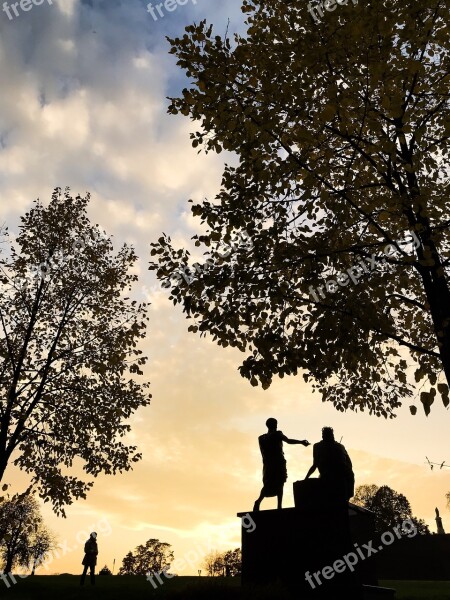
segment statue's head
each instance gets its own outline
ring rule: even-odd
[[[96,540],[97,537],[97,533],[96,532],[92,532],[90,535],[91,538],[95,540]]]
[[[333,428],[329,427],[323,427],[322,430],[322,439],[325,441],[334,441],[334,433]]]
[[[266,420],[266,425],[270,432],[271,431],[276,431],[277,427],[277,420],[274,418],[270,418]]]

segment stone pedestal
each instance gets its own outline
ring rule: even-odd
[[[377,581],[373,561],[359,560],[351,569],[343,562],[342,572],[337,573],[333,565],[350,552],[355,552],[355,541],[365,543],[373,537],[373,520],[370,512],[350,504],[332,502],[321,493],[321,480],[312,479],[293,484],[296,507],[279,510],[265,510],[248,513],[239,513],[240,518],[250,514],[255,524],[255,528],[246,526],[249,518],[243,520],[242,535],[242,584],[266,584],[279,582],[294,590],[298,598],[326,598],[354,600],[363,598],[363,584],[377,586]]]

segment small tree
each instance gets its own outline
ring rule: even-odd
[[[0,542],[3,538],[6,533],[8,525],[8,518],[6,518],[7,510],[12,510],[12,506],[11,503],[6,504],[7,499],[9,499],[9,494],[0,496]],[[2,493],[6,493],[10,486],[9,484],[5,484],[1,487]],[[14,499],[18,497],[20,495],[15,495]],[[28,491],[20,496],[24,496]],[[5,507],[9,507],[8,509]]]
[[[24,494],[16,495],[0,504],[0,530],[2,534],[0,538],[0,550],[4,565],[4,572],[11,572],[12,568],[17,564],[30,567],[33,574],[42,556],[55,547],[55,537],[44,525],[37,500],[29,492]]]
[[[419,534],[429,534],[429,528],[422,519],[418,519],[413,516],[410,504],[406,497],[402,494],[398,493],[388,486],[379,486],[373,485],[366,485],[358,486],[353,501],[356,504],[374,512],[375,524],[375,529],[378,533],[382,533],[400,524],[406,520],[412,520]]]
[[[24,494],[16,496],[10,500],[3,501],[0,507],[0,529],[2,533],[0,540],[0,546],[1,556],[4,564],[3,569],[7,573],[11,571],[16,562],[21,561],[26,557],[28,536],[32,529],[38,518],[38,506],[36,500],[30,495]]]
[[[209,576],[220,576],[224,574],[224,568],[223,555],[219,552],[217,550],[213,550],[203,558],[203,566],[207,572]]]
[[[225,574],[231,576],[236,576],[241,574],[242,564],[242,557],[240,548],[235,548],[237,549],[225,551],[222,555],[222,561],[225,568]]]
[[[124,558],[122,562],[122,565],[119,570],[118,575],[134,575],[135,573],[135,558],[132,552],[130,551]]]
[[[57,548],[56,539],[54,535],[43,523],[39,523],[37,529],[31,536],[29,541],[25,559],[22,563],[27,565],[31,570],[31,575],[35,575],[36,568],[38,568],[44,557],[47,554]]]
[[[90,197],[72,197],[67,188],[64,194],[57,187],[47,208],[39,202],[23,216],[19,236],[0,257],[0,482],[13,455],[15,465],[31,475],[41,497],[52,502],[55,511],[64,514],[63,507],[77,498],[84,497],[93,484],[67,474],[75,459],[82,460],[85,472],[94,478],[101,473],[114,474],[130,469],[141,457],[134,446],[127,446],[121,440],[131,428],[126,421],[138,408],[149,404],[148,383],[139,384],[135,380],[147,360],[137,348],[138,341],[145,336],[147,304],[129,300],[126,294],[138,277],[130,272],[137,258],[133,249],[125,245],[115,254],[110,239],[101,235],[99,227],[91,224],[86,213]]]
[[[161,542],[157,539],[150,539],[143,545],[136,546],[134,553],[129,552],[123,560],[123,564],[119,571],[119,575],[145,575],[148,573],[160,573],[169,569],[174,557],[170,544]]]
[[[102,576],[107,576],[112,575],[112,573],[110,569],[109,569],[106,564],[99,572],[98,574]]]
[[[379,488],[379,486],[372,484],[365,484],[357,487],[355,491],[355,495],[352,500],[357,505],[371,510],[369,507],[372,503],[375,495]]]

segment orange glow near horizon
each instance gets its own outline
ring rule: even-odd
[[[183,559],[179,575],[196,575],[205,555],[212,549],[225,550],[240,546],[240,521],[235,514],[251,510],[261,486],[261,465],[257,437],[266,430],[264,423],[268,416],[277,416],[279,428],[289,436],[317,442],[323,425],[333,425],[338,441],[341,437],[353,461],[357,485],[365,483],[386,484],[410,499],[414,515],[425,520],[434,532],[434,507],[439,506],[445,527],[450,531],[450,517],[445,508],[445,493],[450,490],[448,473],[445,469],[433,471],[426,464],[425,455],[441,459],[446,437],[443,410],[438,407],[430,417],[411,417],[406,409],[396,419],[388,421],[362,414],[337,412],[331,405],[323,404],[299,378],[277,380],[268,391],[252,388],[236,371],[240,357],[236,351],[219,349],[210,342],[186,333],[187,324],[168,303],[163,303],[152,318],[153,324],[172,323],[176,343],[163,344],[157,335],[153,345],[151,333],[148,339],[149,351],[157,368],[147,367],[148,377],[152,382],[153,404],[132,417],[132,438],[145,456],[132,472],[112,477],[100,476],[86,499],[67,508],[67,519],[56,517],[48,504],[43,506],[45,521],[58,536],[61,546],[59,555],[37,573],[80,573],[84,542],[92,530],[97,531],[99,548],[98,569],[106,565],[117,572],[126,553],[152,537],[172,544],[176,559]],[[288,471],[283,507],[293,506],[292,482],[304,478],[312,460],[312,447],[285,446]],[[27,477],[14,471],[14,482],[18,492],[26,486]],[[263,500],[261,510],[275,508],[275,498]]]

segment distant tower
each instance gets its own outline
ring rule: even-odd
[[[436,516],[435,521],[436,519],[437,530],[437,534],[441,534],[441,535],[445,534],[445,532],[442,523],[442,518],[440,517],[438,508],[435,508]]]

